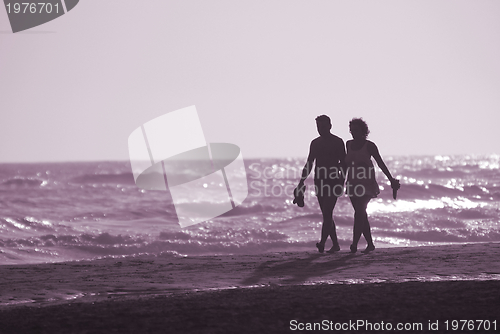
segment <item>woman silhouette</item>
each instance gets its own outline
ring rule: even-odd
[[[371,199],[377,197],[380,192],[375,177],[375,172],[371,157],[373,157],[382,171],[387,177],[391,183],[391,187],[396,190],[400,187],[399,181],[393,178],[384,162],[383,161],[375,144],[367,139],[369,132],[366,122],[360,118],[354,118],[349,122],[350,132],[353,139],[346,142],[347,152],[346,159],[345,159],[348,171],[346,186],[346,192],[350,199],[355,211],[354,217],[353,242],[350,248],[352,253],[356,253],[358,243],[362,234],[363,234],[367,242],[367,248],[362,252],[367,253],[375,249],[372,238],[366,210],[368,204]]]

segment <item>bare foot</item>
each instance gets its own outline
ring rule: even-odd
[[[338,251],[340,251],[340,247],[337,243],[337,245],[333,245],[331,249],[326,252],[328,253],[334,253]]]
[[[324,247],[325,245],[320,243],[316,243],[316,247],[317,247],[319,252],[322,253],[324,252]]]
[[[361,252],[364,253],[365,253],[365,254],[375,250],[375,246],[373,245],[368,245],[366,249],[363,251]]]

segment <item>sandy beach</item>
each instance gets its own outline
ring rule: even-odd
[[[388,329],[380,326],[391,322],[393,332],[397,331],[396,324],[421,323],[423,328],[414,328],[414,332],[446,332],[446,320],[451,333],[453,320],[488,320],[500,331],[500,262],[500,243],[488,243],[410,248],[384,248],[368,254],[350,254],[346,248],[335,254],[320,254],[314,251],[297,253],[268,253],[257,255],[181,257],[163,256],[146,256],[28,265],[0,265],[0,333],[215,333],[296,332],[318,323],[326,330],[341,332],[369,332],[370,328],[360,327],[353,329],[352,322],[366,321],[379,326],[371,329],[378,333]],[[351,327],[344,327],[350,321]]]

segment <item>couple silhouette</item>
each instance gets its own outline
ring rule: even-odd
[[[351,254],[357,252],[357,246],[362,234],[366,238],[367,248],[362,252],[367,253],[375,249],[366,210],[368,204],[371,199],[377,197],[380,192],[375,176],[374,166],[371,159],[373,157],[382,171],[390,181],[394,198],[396,198],[396,192],[400,187],[399,181],[392,176],[380,155],[377,146],[366,138],[370,132],[365,121],[360,118],[353,118],[349,123],[349,128],[353,139],[346,142],[346,146],[341,138],[331,133],[331,119],[324,114],[316,118],[317,129],[320,136],[312,140],[307,160],[303,169],[301,179],[294,193],[295,197],[294,202],[303,207],[303,197],[306,188],[304,182],[311,172],[314,164],[314,179],[315,191],[323,217],[323,222],[320,241],[316,245],[320,253],[324,252],[326,242],[329,235],[334,245],[328,252],[332,253],[340,250],[336,232],[336,228],[333,218],[333,211],[338,198],[344,194],[344,187],[354,209],[353,241],[350,247]]]

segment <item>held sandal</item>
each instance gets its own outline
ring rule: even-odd
[[[294,197],[293,204],[297,204],[300,207],[304,207],[305,203],[304,202],[304,197],[306,189],[306,185],[302,185],[301,187],[297,186],[298,187],[294,189]]]

